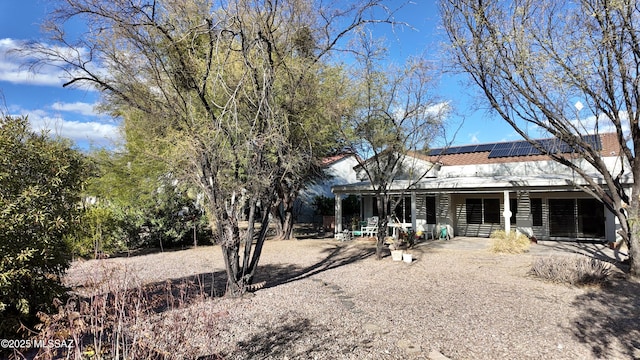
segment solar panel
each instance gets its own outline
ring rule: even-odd
[[[471,145],[469,146],[464,146],[460,147],[457,153],[459,154],[466,153],[472,153],[476,152],[477,145]]]
[[[494,150],[510,149],[513,147],[513,143],[511,142],[507,143],[496,143],[493,149]]]
[[[509,156],[524,156],[528,155],[530,150],[531,146],[529,143],[521,141],[516,143],[511,151]]]
[[[512,149],[493,149],[489,155],[489,158],[493,158],[506,157],[511,156],[509,155],[511,150]]]
[[[511,156],[512,148],[513,150],[514,143],[498,143],[491,151],[489,155],[488,156],[489,158],[506,157]]]
[[[458,146],[446,148],[432,149],[428,154],[432,156],[472,153],[485,152],[490,152],[488,156],[490,158],[518,156],[538,155],[542,153],[527,141],[516,141],[514,142],[507,142],[487,144]],[[574,149],[566,143],[559,139],[552,138],[537,140],[537,142],[546,152],[555,153],[568,153],[578,151],[580,149]],[[582,137],[584,141],[598,151],[602,149],[599,135],[587,135]]]
[[[493,150],[496,144],[479,144],[481,145],[477,145],[474,152],[484,152]]]

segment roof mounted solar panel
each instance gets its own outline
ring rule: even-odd
[[[511,151],[510,156],[524,156],[528,155],[530,150],[531,146],[528,142],[520,141],[515,144]]]
[[[499,143],[495,145],[495,146],[491,151],[488,156],[488,158],[492,158],[505,157],[511,156],[511,154],[514,144],[513,142],[509,143]]]
[[[468,153],[472,153],[476,152],[477,145],[470,145],[468,146],[464,146],[460,147],[457,153],[459,154]]]
[[[474,152],[484,152],[493,150],[496,144],[479,144],[481,145],[477,145]]]

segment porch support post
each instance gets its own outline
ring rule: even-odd
[[[504,190],[504,212],[503,212],[505,227],[505,231],[508,235],[509,234],[511,229],[510,226],[510,219],[512,214],[510,210],[510,205],[509,192],[508,190]]]
[[[411,192],[411,213],[412,229],[414,233],[417,232],[417,211],[416,198],[416,194],[415,192]]]
[[[342,232],[342,209],[341,198],[340,194],[336,194],[335,197],[335,234],[343,233]]]

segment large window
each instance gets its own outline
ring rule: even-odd
[[[466,206],[467,224],[500,223],[500,199],[488,199],[468,198],[466,201]]]
[[[548,199],[549,211],[549,224],[551,236],[566,237],[593,238],[603,238],[605,235],[605,224],[604,205],[597,200],[592,198],[586,198],[582,199]]]

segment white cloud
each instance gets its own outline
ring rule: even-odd
[[[469,143],[472,144],[476,144],[480,143],[480,141],[478,137],[478,132],[476,132],[468,135],[469,137]]]
[[[12,51],[24,47],[24,42],[17,40],[4,38],[0,40],[0,81],[5,81],[17,84],[44,85],[51,86],[61,86],[64,82],[64,77],[65,73],[59,69],[49,66],[42,67],[39,72],[34,72],[27,69],[24,66],[28,59]]]
[[[15,51],[23,48],[27,45],[25,41],[7,38],[2,38],[0,41],[0,81],[4,81],[16,84],[47,86],[61,86],[70,79],[70,75],[59,66],[55,66],[55,60],[46,65],[40,65],[35,69],[30,69],[27,67],[28,61],[34,59]],[[66,49],[54,46],[43,44],[45,47],[49,47],[53,52],[62,53],[66,53],[68,57],[81,56],[86,53],[86,49]],[[93,87],[83,86],[88,90],[95,90]],[[94,70],[97,74],[100,70],[96,68]],[[58,65],[63,65],[59,61]]]
[[[92,144],[102,146],[112,145],[120,139],[119,129],[116,123],[104,121],[82,121],[66,119],[58,115],[52,115],[43,110],[27,110],[21,109],[10,111],[15,115],[27,115],[34,131],[49,130],[50,134],[70,139],[80,146]]]
[[[98,115],[95,109],[96,104],[93,104],[82,102],[64,103],[66,102],[56,102],[52,104],[52,109],[59,111],[78,113],[87,116],[96,116]]]

